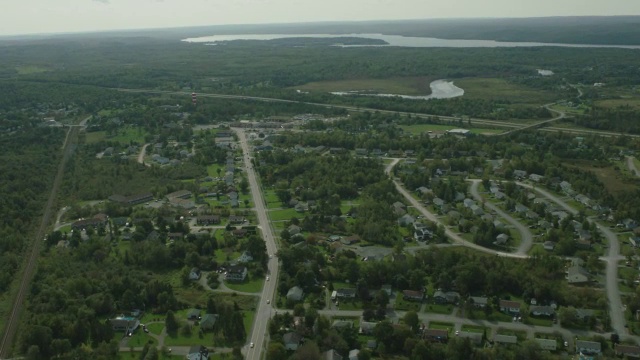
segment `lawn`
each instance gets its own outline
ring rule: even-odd
[[[475,99],[503,101],[507,103],[534,104],[546,104],[554,101],[558,98],[550,91],[534,89],[520,84],[512,83],[504,79],[494,78],[463,78],[455,81],[455,85],[465,90],[464,97],[468,99]]]
[[[430,313],[447,314],[451,314],[453,310],[453,305],[430,304],[429,304],[428,303],[425,307],[425,312]]]
[[[304,214],[300,213],[299,213],[294,209],[285,209],[283,210],[273,210],[269,211],[269,216],[271,220],[271,221],[288,220],[295,217],[296,218],[300,218],[304,217]]]
[[[133,142],[140,144],[144,143],[145,131],[140,128],[127,127],[119,129],[117,134],[114,136],[107,136],[106,131],[102,131],[88,132],[85,139],[86,143],[89,144],[95,143],[106,140],[118,142],[124,145],[127,145]]]
[[[603,107],[611,108],[624,107],[629,107],[636,110],[640,110],[640,97],[628,97],[630,98],[616,99],[611,99],[596,101],[596,105]]]
[[[215,178],[217,177],[224,176],[225,171],[224,166],[217,164],[214,164],[207,166],[207,171],[208,175]],[[217,169],[220,169],[220,173],[218,173]]]
[[[38,73],[50,71],[47,68],[35,65],[22,65],[20,66],[16,66],[15,68],[18,74],[20,75],[24,75]]]
[[[478,333],[484,333],[487,329],[483,327],[478,326],[466,325],[462,325],[461,330],[462,331]]]
[[[160,335],[165,326],[164,323],[164,322],[160,323],[151,323],[146,325],[150,332],[157,335]]]
[[[207,333],[200,335],[199,327],[193,326],[191,331],[191,335],[186,335],[182,334],[181,328],[175,336],[167,335],[164,342],[165,346],[190,346],[197,345],[210,346],[214,345],[213,342],[212,335]]]
[[[437,329],[446,330],[450,332],[451,331],[454,329],[454,325],[452,323],[438,322],[434,322],[429,322],[429,329]]]
[[[395,302],[394,309],[398,311],[416,311],[416,312],[420,311],[421,305],[422,307],[422,302],[416,302],[404,300],[402,296],[398,295]]]
[[[549,327],[553,326],[553,323],[551,319],[543,318],[538,318],[530,316],[531,317],[527,317],[522,321],[526,324],[537,326],[544,326]]]
[[[359,91],[364,91],[372,93],[401,94],[402,95],[428,95],[432,93],[429,85],[432,79],[421,77],[402,77],[400,78],[374,79],[360,79],[313,82],[294,87],[298,90],[316,92],[336,92]]]
[[[240,256],[240,252],[231,251],[228,249],[218,249],[216,250],[215,251],[215,259],[218,264],[221,264],[232,260],[235,259]]]
[[[264,278],[260,277],[260,278],[251,279],[251,280],[240,283],[233,283],[224,281],[224,284],[229,288],[236,291],[243,292],[253,293],[257,293],[261,292],[264,282]]]
[[[139,329],[135,331],[128,341],[128,346],[139,347],[143,347],[146,343],[150,343],[156,345],[157,341],[152,337],[148,334],[144,332],[140,327]],[[116,333],[117,338],[121,337],[121,333]]]

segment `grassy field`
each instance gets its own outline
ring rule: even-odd
[[[617,171],[612,166],[602,167],[596,167],[580,163],[574,161],[572,164],[564,164],[571,167],[575,166],[580,169],[592,172],[604,186],[608,192],[614,195],[621,192],[634,191],[637,187],[632,183],[625,182],[626,179]]]
[[[435,321],[429,323],[429,329],[437,329],[446,330],[450,332],[453,330],[454,326],[452,323],[436,322]]]
[[[158,344],[156,340],[148,334],[144,332],[140,327],[139,329],[135,331],[128,341],[128,346],[141,347],[148,343],[155,345]],[[118,332],[114,337],[119,340],[122,335],[123,334]]]
[[[304,214],[303,213],[299,213],[294,209],[285,209],[281,210],[273,210],[269,211],[269,216],[271,220],[272,221],[289,220],[294,217],[299,218],[303,218]]]
[[[441,132],[458,128],[460,128],[455,126],[434,124],[419,124],[417,125],[403,125],[399,126],[405,132],[412,134],[421,134],[426,132],[431,131]],[[508,129],[507,128],[501,129],[479,128],[475,128],[473,127],[468,129],[475,134],[491,134],[500,133]]]
[[[225,282],[224,284],[229,288],[236,291],[243,292],[253,293],[257,293],[261,291],[264,283],[264,278],[256,278],[242,283],[237,283]]]
[[[494,100],[520,104],[544,104],[552,102],[557,99],[552,93],[527,87],[519,84],[511,83],[503,79],[495,78],[465,78],[454,81],[455,85],[465,90],[464,97],[470,99]]]
[[[462,331],[478,333],[484,333],[486,329],[486,328],[478,326],[466,325],[462,325],[461,329]]]
[[[429,304],[428,303],[425,307],[425,312],[430,313],[447,314],[451,314],[453,310],[453,305],[430,304]]]
[[[640,109],[640,97],[627,97],[629,98],[600,100],[595,103],[597,106],[611,108],[624,107],[628,107],[632,109],[636,110]]]
[[[148,324],[147,327],[151,333],[158,335],[160,335],[165,326],[164,323],[150,323],[152,324]]]
[[[394,309],[398,311],[414,311],[418,312],[421,308],[422,302],[417,302],[404,300],[402,296],[397,296],[395,303]]]
[[[24,65],[22,66],[16,66],[15,68],[19,75],[24,75],[38,73],[50,71],[47,68],[34,65]]]
[[[133,142],[140,144],[144,143],[145,131],[139,128],[127,127],[119,130],[117,135],[113,136],[108,136],[106,131],[102,131],[88,132],[85,140],[87,144],[95,143],[106,140],[118,142],[122,144],[129,144]]]
[[[207,171],[208,175],[215,178],[216,177],[224,176],[225,171],[224,166],[217,164],[214,164],[207,166]],[[218,173],[217,169],[220,169],[220,173]]]
[[[227,251],[224,249],[219,249],[215,250],[215,259],[218,264],[221,264],[228,261],[231,261],[236,258],[240,256],[240,253],[231,251],[231,252]]]
[[[428,78],[420,77],[407,77],[405,78],[373,79],[359,79],[332,81],[311,82],[294,88],[304,91],[317,92],[336,92],[359,91],[366,91],[374,93],[382,93],[408,95],[428,95],[432,93],[429,85],[432,80]]]

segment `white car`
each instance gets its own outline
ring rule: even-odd
[[[250,348],[254,348],[254,344],[252,341],[250,344]]]
[[[270,304],[270,300],[267,300],[267,304]]]
[[[266,280],[269,281],[270,279],[269,275],[268,277],[267,275]]]

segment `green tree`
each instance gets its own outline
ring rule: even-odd
[[[418,315],[415,311],[408,311],[403,318],[404,323],[415,332],[419,329],[420,325],[420,321]]]
[[[180,327],[180,325],[173,312],[173,311],[169,310],[167,313],[165,321],[165,325],[166,329],[169,334],[175,335]]]

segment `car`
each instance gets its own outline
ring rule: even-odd
[[[149,332],[148,328],[144,327],[146,328],[143,328],[143,330],[145,333],[149,333]]]
[[[270,300],[267,300],[267,304],[270,304]]]
[[[269,255],[270,260],[272,257],[273,259],[273,255]]]
[[[254,348],[254,344],[252,341],[250,344],[250,348]]]
[[[513,317],[513,322],[516,322],[517,321],[517,317]]]
[[[128,332],[127,335],[129,337],[133,336],[132,335],[132,332]]]
[[[568,347],[568,343],[566,340],[564,343],[565,348],[566,347]]]
[[[460,331],[458,330],[457,331],[456,329],[455,334],[457,337],[460,333]]]
[[[266,280],[269,281],[270,279],[269,275],[268,277],[267,275]]]

